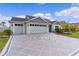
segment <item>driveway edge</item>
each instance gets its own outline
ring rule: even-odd
[[[78,49],[74,51],[70,54],[68,55],[71,56],[77,56],[75,55],[79,54],[79,49]]]
[[[13,37],[13,35],[11,35],[7,43],[0,54],[0,56],[4,56],[8,51],[11,41]]]

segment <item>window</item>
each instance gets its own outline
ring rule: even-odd
[[[29,25],[32,26],[32,24]]]
[[[30,24],[30,26],[34,26],[34,24]]]
[[[38,25],[41,26],[43,25]]]
[[[20,25],[23,26],[23,24]]]
[[[20,26],[20,24],[17,25]]]
[[[36,25],[39,26],[39,24]]]
[[[41,27],[46,27],[46,25],[34,24],[30,24],[30,26],[41,26],[39,27],[43,26]]]
[[[39,25],[45,27],[47,25]]]
[[[37,26],[37,24],[34,25]]]
[[[42,25],[45,27],[46,27],[46,25]]]
[[[23,26],[23,24],[15,24],[15,26]]]
[[[17,24],[14,25],[17,26]]]

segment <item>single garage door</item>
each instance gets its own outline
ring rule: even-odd
[[[47,25],[34,24],[30,24],[30,33],[47,33]]]
[[[23,24],[15,24],[15,34],[22,34],[23,32]]]

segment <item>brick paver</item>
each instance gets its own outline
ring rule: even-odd
[[[14,35],[12,41],[10,45],[9,50],[6,55],[11,56],[66,56],[70,54],[74,51],[79,49],[79,39],[71,38],[58,35],[51,33],[47,33],[49,34],[33,34],[19,35]]]

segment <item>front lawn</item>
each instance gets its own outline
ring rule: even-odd
[[[2,32],[0,32],[0,36],[4,36],[4,33]]]
[[[74,32],[71,34],[65,34],[63,35],[71,37],[75,38],[79,38],[79,32]]]
[[[0,32],[0,53],[6,44],[9,38],[12,33],[13,32],[9,29],[6,29],[2,32]]]
[[[2,32],[0,32],[0,52],[1,52],[8,40],[8,36],[4,35],[4,33]]]
[[[1,52],[8,40],[8,38],[0,38],[0,52]]]

